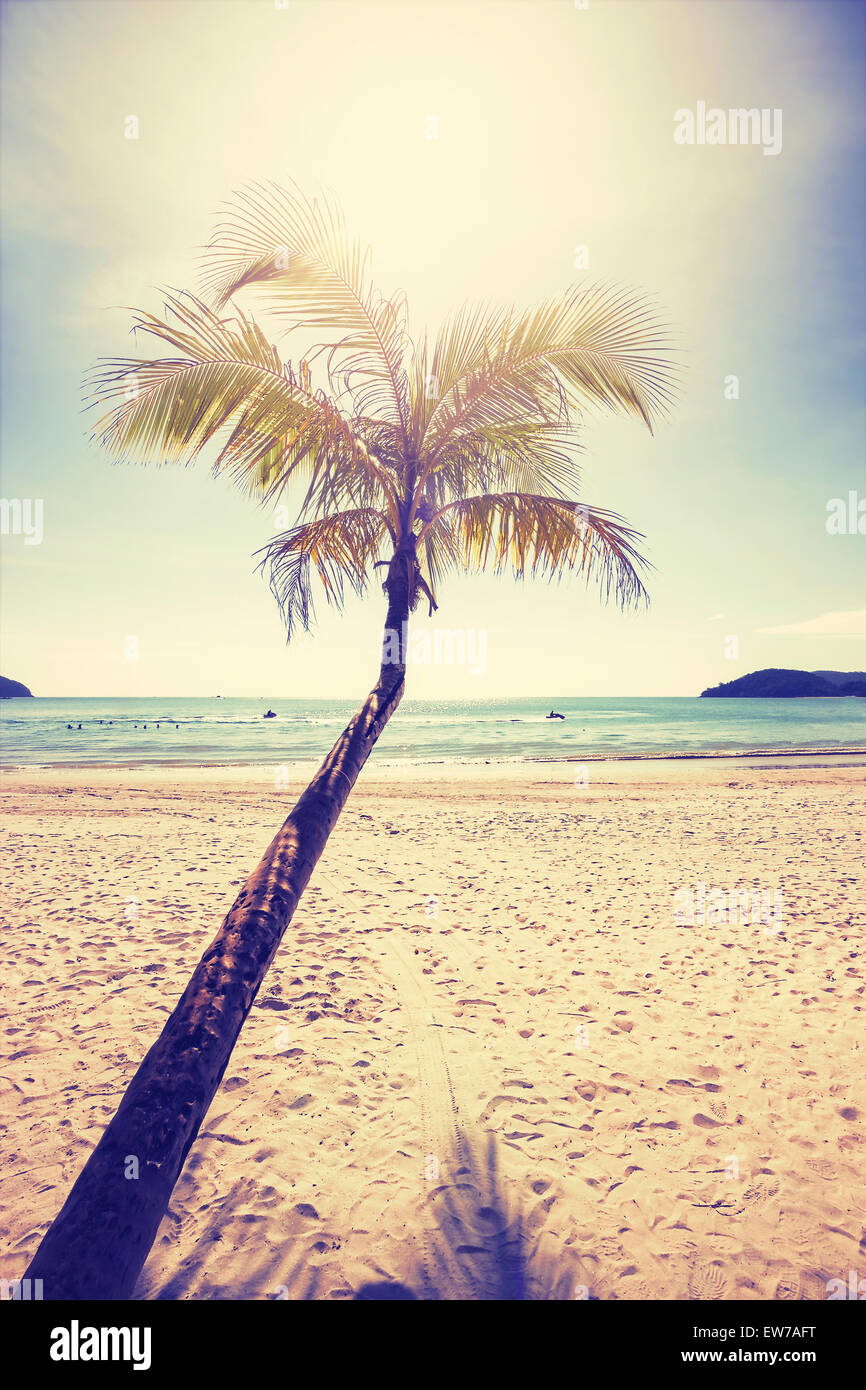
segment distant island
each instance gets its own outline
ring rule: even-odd
[[[866,672],[809,671],[769,668],[750,673],[741,677],[702,691],[701,697],[744,698],[778,698],[844,696],[866,696]]]
[[[32,697],[32,692],[23,684],[5,677],[0,676],[0,698]]]

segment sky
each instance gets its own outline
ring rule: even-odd
[[[376,676],[384,602],[378,585],[339,614],[320,603],[316,629],[287,643],[275,603],[252,555],[276,528],[274,517],[207,469],[116,466],[89,439],[80,378],[98,356],[132,355],[129,305],[158,312],[164,288],[198,288],[198,254],[221,203],[254,178],[330,190],[371,252],[379,286],[408,293],[413,329],[435,326],[465,300],[524,305],[579,281],[608,280],[648,292],[673,327],[684,372],[676,407],[654,436],[625,418],[588,417],[583,432],[583,500],[621,513],[646,537],[651,607],[625,615],[575,578],[552,584],[492,574],[446,580],[434,619],[419,611],[417,627],[485,637],[485,667],[432,662],[411,667],[407,694],[426,699],[516,696],[689,695],[762,666],[862,670],[866,664],[866,494],[864,315],[864,5],[833,0],[560,0],[367,3],[363,0],[5,0],[2,6],[1,497],[43,507],[40,542],[9,517],[2,543],[2,671],[42,695],[243,695],[363,697]],[[703,109],[759,108],[769,121],[760,143],[680,143],[675,135]]]

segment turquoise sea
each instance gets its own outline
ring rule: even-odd
[[[693,754],[720,755],[759,751],[847,751],[866,748],[866,701],[858,698],[764,699],[636,698],[556,698],[424,702],[405,699],[372,755],[378,760],[467,761],[537,759],[584,759]],[[305,762],[325,755],[355,710],[358,702],[303,699],[167,698],[37,698],[0,700],[0,764],[6,767],[44,765],[247,764]],[[544,718],[552,707],[567,716],[563,721]],[[268,707],[276,712],[276,719],[262,719]]]

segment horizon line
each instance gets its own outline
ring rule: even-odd
[[[5,700],[25,699],[241,699],[262,701],[286,699],[301,700],[325,700],[356,701],[360,698],[357,694],[349,695],[282,695],[258,696],[220,693],[216,694],[99,694],[78,695],[50,694],[0,697]],[[457,695],[427,696],[405,695],[400,703],[415,699],[431,700],[498,699],[539,700],[542,704],[551,699],[558,700],[589,698],[632,698],[637,699],[700,698],[687,694],[680,693],[666,694],[638,694],[603,692],[594,695],[542,694],[519,695],[496,693],[483,696]]]

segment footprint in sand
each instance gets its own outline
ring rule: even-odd
[[[802,1300],[821,1302],[827,1301],[829,1289],[829,1279],[837,1276],[833,1275],[826,1277],[814,1270],[805,1272],[802,1278]],[[845,1283],[845,1275],[839,1275]]]
[[[597,1243],[599,1251],[607,1258],[621,1260],[625,1258],[625,1251],[621,1243],[610,1237],[602,1237]]]
[[[670,1078],[665,1084],[665,1089],[670,1091],[674,1094],[684,1095],[690,1090],[694,1089],[693,1083],[687,1080],[676,1078]]]
[[[774,1294],[774,1299],[782,1301],[799,1301],[803,1295],[799,1271],[790,1265],[784,1265],[777,1282]]]
[[[806,1159],[806,1166],[818,1176],[828,1181],[832,1181],[836,1179],[838,1175],[838,1169],[826,1159],[820,1158],[816,1159]]]
[[[817,1237],[815,1223],[799,1213],[791,1213],[784,1211],[785,1232],[796,1247],[805,1254],[814,1249]]]
[[[844,1237],[838,1237],[838,1246],[832,1237],[822,1229],[811,1226],[803,1239],[803,1233],[795,1228],[792,1236],[799,1253],[803,1268],[812,1275],[819,1277],[825,1282],[834,1277],[844,1276],[848,1266]]]
[[[604,1301],[617,1300],[620,1296],[618,1290],[618,1281],[605,1274],[595,1276],[589,1287],[589,1296],[592,1301]]]
[[[698,1264],[692,1272],[689,1279],[689,1296],[690,1300],[706,1301],[710,1300],[715,1301],[723,1299],[728,1287],[728,1281],[719,1265],[711,1262]]]
[[[758,1180],[743,1190],[743,1199],[747,1204],[757,1206],[770,1200],[779,1192],[779,1183],[776,1179],[768,1182]]]
[[[701,1066],[697,1068],[698,1075],[705,1080],[712,1081],[717,1081],[720,1074],[717,1068],[708,1064],[707,1066]]]
[[[645,1281],[630,1274],[623,1274],[620,1278],[617,1286],[619,1299],[633,1301],[651,1301],[656,1297],[650,1287]]]

